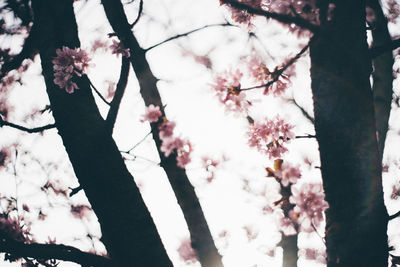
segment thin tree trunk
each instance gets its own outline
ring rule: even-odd
[[[195,191],[188,178],[184,169],[177,166],[176,153],[172,153],[169,157],[165,157],[163,152],[160,150],[161,142],[159,135],[158,123],[152,123],[151,126],[153,138],[156,144],[159,156],[161,160],[161,165],[165,171],[187,223],[191,238],[191,244],[197,255],[199,260],[203,267],[218,267],[223,266],[220,255],[215,245],[205,217]],[[140,88],[140,92],[147,107],[151,104],[162,107],[163,105],[157,87],[157,79],[152,73],[145,56],[145,50],[142,49],[132,32],[120,1],[108,0],[102,0],[106,15],[112,27],[116,34],[123,43],[125,47],[130,48],[132,65],[139,82]]]
[[[282,267],[297,267],[298,255],[298,232],[299,228],[297,223],[293,224],[297,233],[293,235],[287,236],[282,233],[282,238],[280,244],[283,250]],[[294,205],[288,201],[291,194],[291,185],[286,187],[281,184],[281,193],[283,200],[281,207],[285,217],[290,218],[289,212],[293,209]]]
[[[172,266],[164,248],[152,219],[140,195],[139,191],[125,165],[118,149],[107,128],[105,123],[100,114],[94,100],[87,77],[76,78],[79,89],[70,95],[53,83],[53,70],[52,59],[56,56],[55,50],[63,46],[74,48],[80,45],[77,33],[77,27],[72,6],[73,0],[33,0],[32,5],[34,12],[34,21],[39,32],[39,49],[42,67],[52,110],[58,130],[77,177],[97,216],[102,230],[102,239],[111,258],[114,262],[113,266],[133,266],[138,267],[161,266]]]
[[[392,50],[380,55],[373,59],[373,64],[374,68],[373,73],[373,92],[375,112],[377,132],[378,132],[378,140],[380,155],[382,160],[387,132],[388,130],[388,123],[391,107],[392,98],[393,68],[394,61]],[[383,45],[391,41],[391,37],[388,29],[387,20],[382,10],[379,0],[368,0],[367,4],[374,12],[375,19],[372,23],[372,27],[373,47]]]
[[[373,98],[369,81],[371,70],[371,63],[366,38],[365,15],[365,1],[359,0],[351,1],[337,1],[332,21],[329,21],[319,34],[315,36],[310,48],[312,88],[314,104],[315,124],[316,135],[319,145],[322,175],[326,197],[330,207],[326,212],[327,225],[326,230],[327,262],[329,267],[355,266],[376,267],[387,267],[388,263],[387,228],[387,213],[384,204],[381,177],[381,166],[376,133]]]

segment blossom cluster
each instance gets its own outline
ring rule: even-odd
[[[111,45],[110,48],[112,52],[112,54],[121,55],[127,58],[131,57],[130,56],[130,52],[129,48],[127,49],[124,48],[121,42],[119,42],[115,40],[113,40]]]
[[[285,144],[295,137],[295,136],[292,130],[293,126],[287,123],[282,119],[277,116],[273,119],[265,118],[263,122],[256,122],[251,125],[248,132],[249,139],[249,143],[250,147],[256,147],[260,151],[268,155],[270,159],[273,158],[278,158],[287,151]]]
[[[233,7],[228,4],[227,6],[229,9],[232,15],[231,15],[233,20],[238,23],[243,24],[247,24],[249,27],[251,24],[251,20],[253,16],[254,15],[249,14],[247,11],[238,9]],[[262,9],[263,5],[263,0],[239,0],[238,2],[245,4],[256,9]]]
[[[268,172],[268,176],[273,176],[283,186],[286,187],[293,184],[296,184],[299,178],[300,180],[301,176],[300,165],[292,165],[291,163],[278,159],[279,160],[275,160],[274,167],[275,171],[270,168],[266,168],[267,172]]]
[[[295,205],[290,216],[297,217],[300,223],[301,221],[302,229],[306,231],[315,227],[318,227],[324,219],[323,213],[329,206],[325,199],[325,195],[321,184],[313,184],[305,183],[300,186],[292,186],[291,189],[292,195],[289,199],[291,203]]]
[[[177,250],[179,255],[181,259],[187,263],[194,263],[197,261],[197,257],[195,252],[192,247],[189,237],[181,242],[181,244]]]
[[[247,63],[249,74],[253,80],[253,81],[262,85],[266,85],[264,91],[264,95],[272,94],[275,96],[279,96],[283,94],[286,90],[289,85],[289,80],[286,76],[279,72],[278,66],[272,73],[265,64],[260,58],[256,56],[252,56]]]
[[[246,114],[251,103],[245,98],[246,96],[244,92],[240,90],[241,88],[241,84],[240,82],[243,76],[243,74],[240,70],[236,69],[235,71],[231,70],[220,73],[215,76],[214,82],[211,86],[219,100],[225,106],[226,110],[238,113],[244,113]]]
[[[190,141],[174,136],[174,129],[177,123],[168,121],[164,117],[164,121],[158,125],[160,139],[162,140],[162,144],[160,149],[166,157],[170,156],[175,150],[177,154],[177,165],[182,168],[185,168],[186,165],[192,161],[190,155],[192,151],[192,147]],[[158,122],[162,114],[159,106],[149,105],[146,109],[145,113],[141,120],[142,122],[147,121],[153,123]]]
[[[54,83],[60,87],[60,88],[65,89],[67,93],[73,93],[75,89],[79,89],[76,83],[72,81],[73,75],[81,76],[86,73],[88,67],[90,59],[85,51],[79,48],[71,49],[63,45],[62,49],[57,49],[56,52],[57,56],[52,60],[54,72]]]

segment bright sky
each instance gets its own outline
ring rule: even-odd
[[[249,41],[245,28],[217,27],[206,29],[156,48],[147,54],[153,73],[161,80],[158,84],[169,119],[177,123],[176,130],[194,144],[193,162],[186,169],[192,183],[195,187],[211,229],[227,267],[281,266],[281,250],[277,249],[275,257],[266,256],[265,251],[273,248],[280,238],[273,219],[262,214],[262,208],[276,193],[276,185],[265,177],[264,168],[273,164],[266,157],[248,147],[246,136],[247,120],[227,114],[214,96],[209,86],[213,76],[204,66],[195,63],[192,57],[183,56],[183,51],[192,51],[199,56],[209,53],[215,70],[220,71],[237,66],[241,56],[250,55],[252,44],[259,52],[268,51],[273,58],[266,53],[262,54],[269,67],[273,68],[287,57],[296,54],[306,42],[288,34],[287,30],[273,23],[264,24],[264,20],[255,20],[256,31],[262,43],[253,39]],[[184,219],[163,171],[157,164],[158,158],[153,141],[149,137],[133,151],[139,157],[134,161],[127,161],[127,165],[134,177],[152,214],[169,255],[176,266],[200,266],[199,264],[187,265],[181,261],[176,250],[188,234]],[[42,168],[48,170],[50,179],[58,179],[71,188],[77,184],[59,137],[54,129],[42,135],[20,135],[16,130],[4,128],[0,133],[1,146],[18,141],[22,143],[17,161],[17,180],[29,181],[29,185],[22,182],[17,191],[21,204],[25,201],[41,206],[47,199],[39,193],[32,193],[35,187],[30,184],[41,185],[48,178]],[[135,33],[144,49],[171,36],[209,24],[222,23],[230,16],[217,0],[146,0],[141,20],[135,27]],[[74,245],[84,249],[91,249],[89,240],[79,241],[72,237],[82,237],[88,229],[95,236],[101,236],[94,217],[80,221],[68,215],[68,209],[62,206],[51,212],[46,222],[36,224],[31,228],[41,242],[46,241],[48,236],[56,237],[57,242]],[[121,150],[129,149],[143,138],[150,130],[149,125],[139,122],[144,109],[136,79],[131,70],[130,78],[115,127],[114,137]],[[23,122],[23,117],[30,114],[32,107],[43,108],[47,102],[44,83],[40,76],[39,58],[24,78],[25,86],[16,86],[10,100],[15,104],[15,111],[10,120],[31,126],[42,125],[53,120],[47,115]],[[111,30],[107,23],[100,1],[92,0],[83,6],[82,0],[75,3],[82,48],[88,49],[96,38],[106,39]],[[251,92],[248,98],[256,100],[250,114],[256,119],[278,114],[296,125],[296,135],[313,134],[313,127],[296,108],[270,97],[261,96],[261,92]],[[90,56],[94,64],[89,73],[90,79],[103,94],[107,93],[107,80],[117,82],[121,60],[114,55],[97,53]],[[317,146],[315,140],[299,139],[293,141],[285,158],[294,163],[303,163],[305,158],[311,159],[313,167],[303,166],[303,180],[317,182],[319,178]],[[308,111],[312,113],[308,58],[304,57],[297,65],[297,77],[292,80],[292,86],[286,96],[294,96]],[[221,158],[224,154],[228,159],[216,173],[216,179],[210,184],[206,183],[206,173],[201,166],[201,156]],[[1,174],[3,180],[0,192],[16,192],[15,179],[10,168],[8,174]],[[300,236],[300,247],[322,247],[322,241],[316,234]],[[390,195],[392,181],[399,171],[399,166],[391,166],[384,182]],[[388,138],[388,142],[398,143],[398,126],[393,125],[400,113],[396,112],[392,116],[392,131]],[[243,179],[249,180],[251,188],[258,193],[267,187],[265,197],[254,196],[243,190]],[[260,233],[255,241],[248,242],[243,226],[249,226]],[[136,4],[126,5],[126,11],[131,22],[136,18],[137,8]],[[393,145],[389,147],[386,157],[399,160]],[[76,204],[86,200],[81,191],[70,200]],[[229,237],[224,241],[217,235],[223,231],[228,231]],[[106,105],[97,99],[103,115],[108,111]],[[96,251],[103,251],[102,245],[95,239],[94,244]],[[313,266],[311,261],[299,260],[300,266]],[[21,150],[29,150],[32,154],[21,157]],[[37,158],[43,166],[30,160],[30,156]],[[395,227],[391,225],[389,232],[396,236]],[[59,164],[59,169],[53,170],[52,162]],[[398,210],[391,204],[389,214]],[[71,263],[64,263],[59,266],[77,266]],[[28,165],[23,168],[24,160]]]

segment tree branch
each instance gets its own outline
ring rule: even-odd
[[[373,47],[370,49],[371,57],[371,58],[375,58],[385,53],[386,52],[393,50],[400,47],[400,38],[393,40],[392,41],[379,46]]]
[[[308,30],[314,33],[318,32],[320,28],[316,25],[311,23],[307,20],[302,18],[303,17],[294,17],[290,15],[271,12],[259,9],[257,9],[249,5],[239,2],[236,0],[221,0],[221,4],[222,3],[229,5],[234,8],[248,12],[250,14],[263,16],[267,18],[271,18],[276,20],[279,22],[286,24],[295,24],[300,27]]]
[[[394,214],[389,216],[388,221],[389,219],[389,221],[394,219],[400,216],[400,211],[399,211]]]
[[[86,75],[84,75],[84,76],[88,81],[91,87],[104,103],[110,106],[111,105],[102,95],[93,84],[90,80],[88,76]]]
[[[31,244],[26,244],[22,242],[18,242],[13,240],[9,240],[5,241],[3,239],[0,243],[0,251],[6,253],[10,254],[17,257],[29,257],[42,260],[47,260],[54,259],[58,260],[74,262],[82,265],[83,266],[102,266],[106,267],[111,265],[111,260],[105,257],[81,251],[75,247],[57,244],[41,244],[37,243]]]
[[[272,75],[274,78],[270,81],[264,84],[259,85],[246,88],[238,89],[241,91],[245,91],[262,88],[266,88],[270,86],[280,79],[280,77],[286,69],[297,61],[308,49],[310,45],[310,41],[305,47],[303,47],[301,51],[292,58],[280,69],[275,70],[272,74]]]
[[[301,112],[305,117],[306,118],[313,124],[315,123],[315,119],[304,109],[305,108],[301,106],[294,98],[294,97],[290,99],[287,99],[287,101],[293,103]]]
[[[37,133],[42,132],[45,130],[54,128],[57,126],[54,124],[49,124],[44,126],[32,128],[29,128],[19,125],[3,120],[3,119],[0,115],[0,127],[7,126],[13,128],[30,133]]]
[[[180,38],[201,30],[212,27],[224,27],[229,26],[236,27],[236,26],[231,24],[228,22],[225,23],[213,24],[206,25],[184,33],[173,36],[163,41],[156,44],[145,49],[144,48],[145,52],[146,52],[152,49],[170,41]]]
[[[19,68],[24,60],[29,58],[33,58],[33,56],[37,53],[36,48],[36,41],[37,34],[36,27],[32,25],[29,35],[25,40],[23,47],[20,53],[12,57],[10,61],[6,62],[4,62],[0,70],[0,79],[4,77],[7,73],[11,71]]]
[[[133,28],[138,22],[140,18],[143,11],[143,0],[140,0],[138,13],[137,17],[133,23],[131,24],[131,28]]]
[[[107,128],[110,132],[111,134],[116,121],[116,120],[119,108],[122,98],[124,94],[128,79],[130,67],[130,63],[129,59],[123,56],[122,55],[122,59],[120,77],[116,87],[114,97],[111,102],[110,104],[110,108],[108,112],[106,120]]]

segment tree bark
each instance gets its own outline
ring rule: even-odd
[[[373,65],[374,69],[372,74],[373,78],[373,92],[375,112],[376,122],[376,126],[378,134],[378,141],[381,160],[383,156],[386,137],[388,129],[388,124],[391,107],[392,98],[393,68],[394,60],[392,51],[390,50],[374,58],[373,61]],[[368,0],[367,4],[374,12],[375,19],[372,22],[372,32],[373,42],[372,47],[377,47],[391,42],[391,37],[388,29],[387,20],[382,10],[379,0]]]
[[[282,233],[282,238],[280,244],[283,250],[282,267],[297,267],[298,255],[298,236],[299,228],[298,224],[294,221],[294,225],[296,232],[296,234],[289,236],[287,236]],[[284,187],[281,183],[281,194],[283,199],[281,207],[285,217],[290,218],[289,212],[293,209],[295,205],[289,202],[289,198],[291,195],[291,185]]]
[[[155,123],[151,123],[152,135],[157,147],[158,153],[161,161],[161,165],[165,171],[187,223],[191,238],[191,244],[197,255],[199,260],[203,267],[223,267],[221,257],[215,245],[205,217],[195,191],[188,178],[184,169],[177,166],[176,153],[172,153],[169,157],[165,157],[163,152],[160,150],[161,144],[158,127],[160,122]],[[123,43],[125,47],[130,48],[131,58],[131,63],[134,70],[140,86],[140,92],[144,100],[146,106],[152,104],[163,108],[163,104],[157,88],[157,78],[153,75],[145,56],[145,50],[141,48],[138,42],[132,32],[122,5],[120,1],[106,0],[102,0],[106,15],[115,33]]]
[[[52,110],[58,130],[77,177],[98,218],[102,232],[102,239],[113,262],[113,266],[135,266],[139,267],[158,266],[172,266],[164,248],[152,219],[140,195],[139,191],[125,165],[118,149],[107,128],[104,120],[101,116],[96,105],[86,76],[76,78],[79,89],[70,95],[53,83],[53,68],[52,59],[56,56],[55,50],[63,46],[74,48],[80,45],[77,33],[77,28],[71,0],[33,0],[32,5],[34,12],[34,22],[38,28],[39,34],[39,49],[43,73]]]
[[[328,267],[357,266],[384,267],[388,266],[387,225],[387,213],[384,205],[381,175],[381,166],[376,133],[373,99],[369,78],[371,71],[371,63],[366,38],[365,15],[365,1],[359,0],[351,1],[337,1],[332,20],[327,23],[320,33],[314,37],[310,49],[312,87],[314,106],[316,136],[319,144],[321,163],[321,170],[326,198],[330,206],[326,213],[326,233],[327,259]]]

